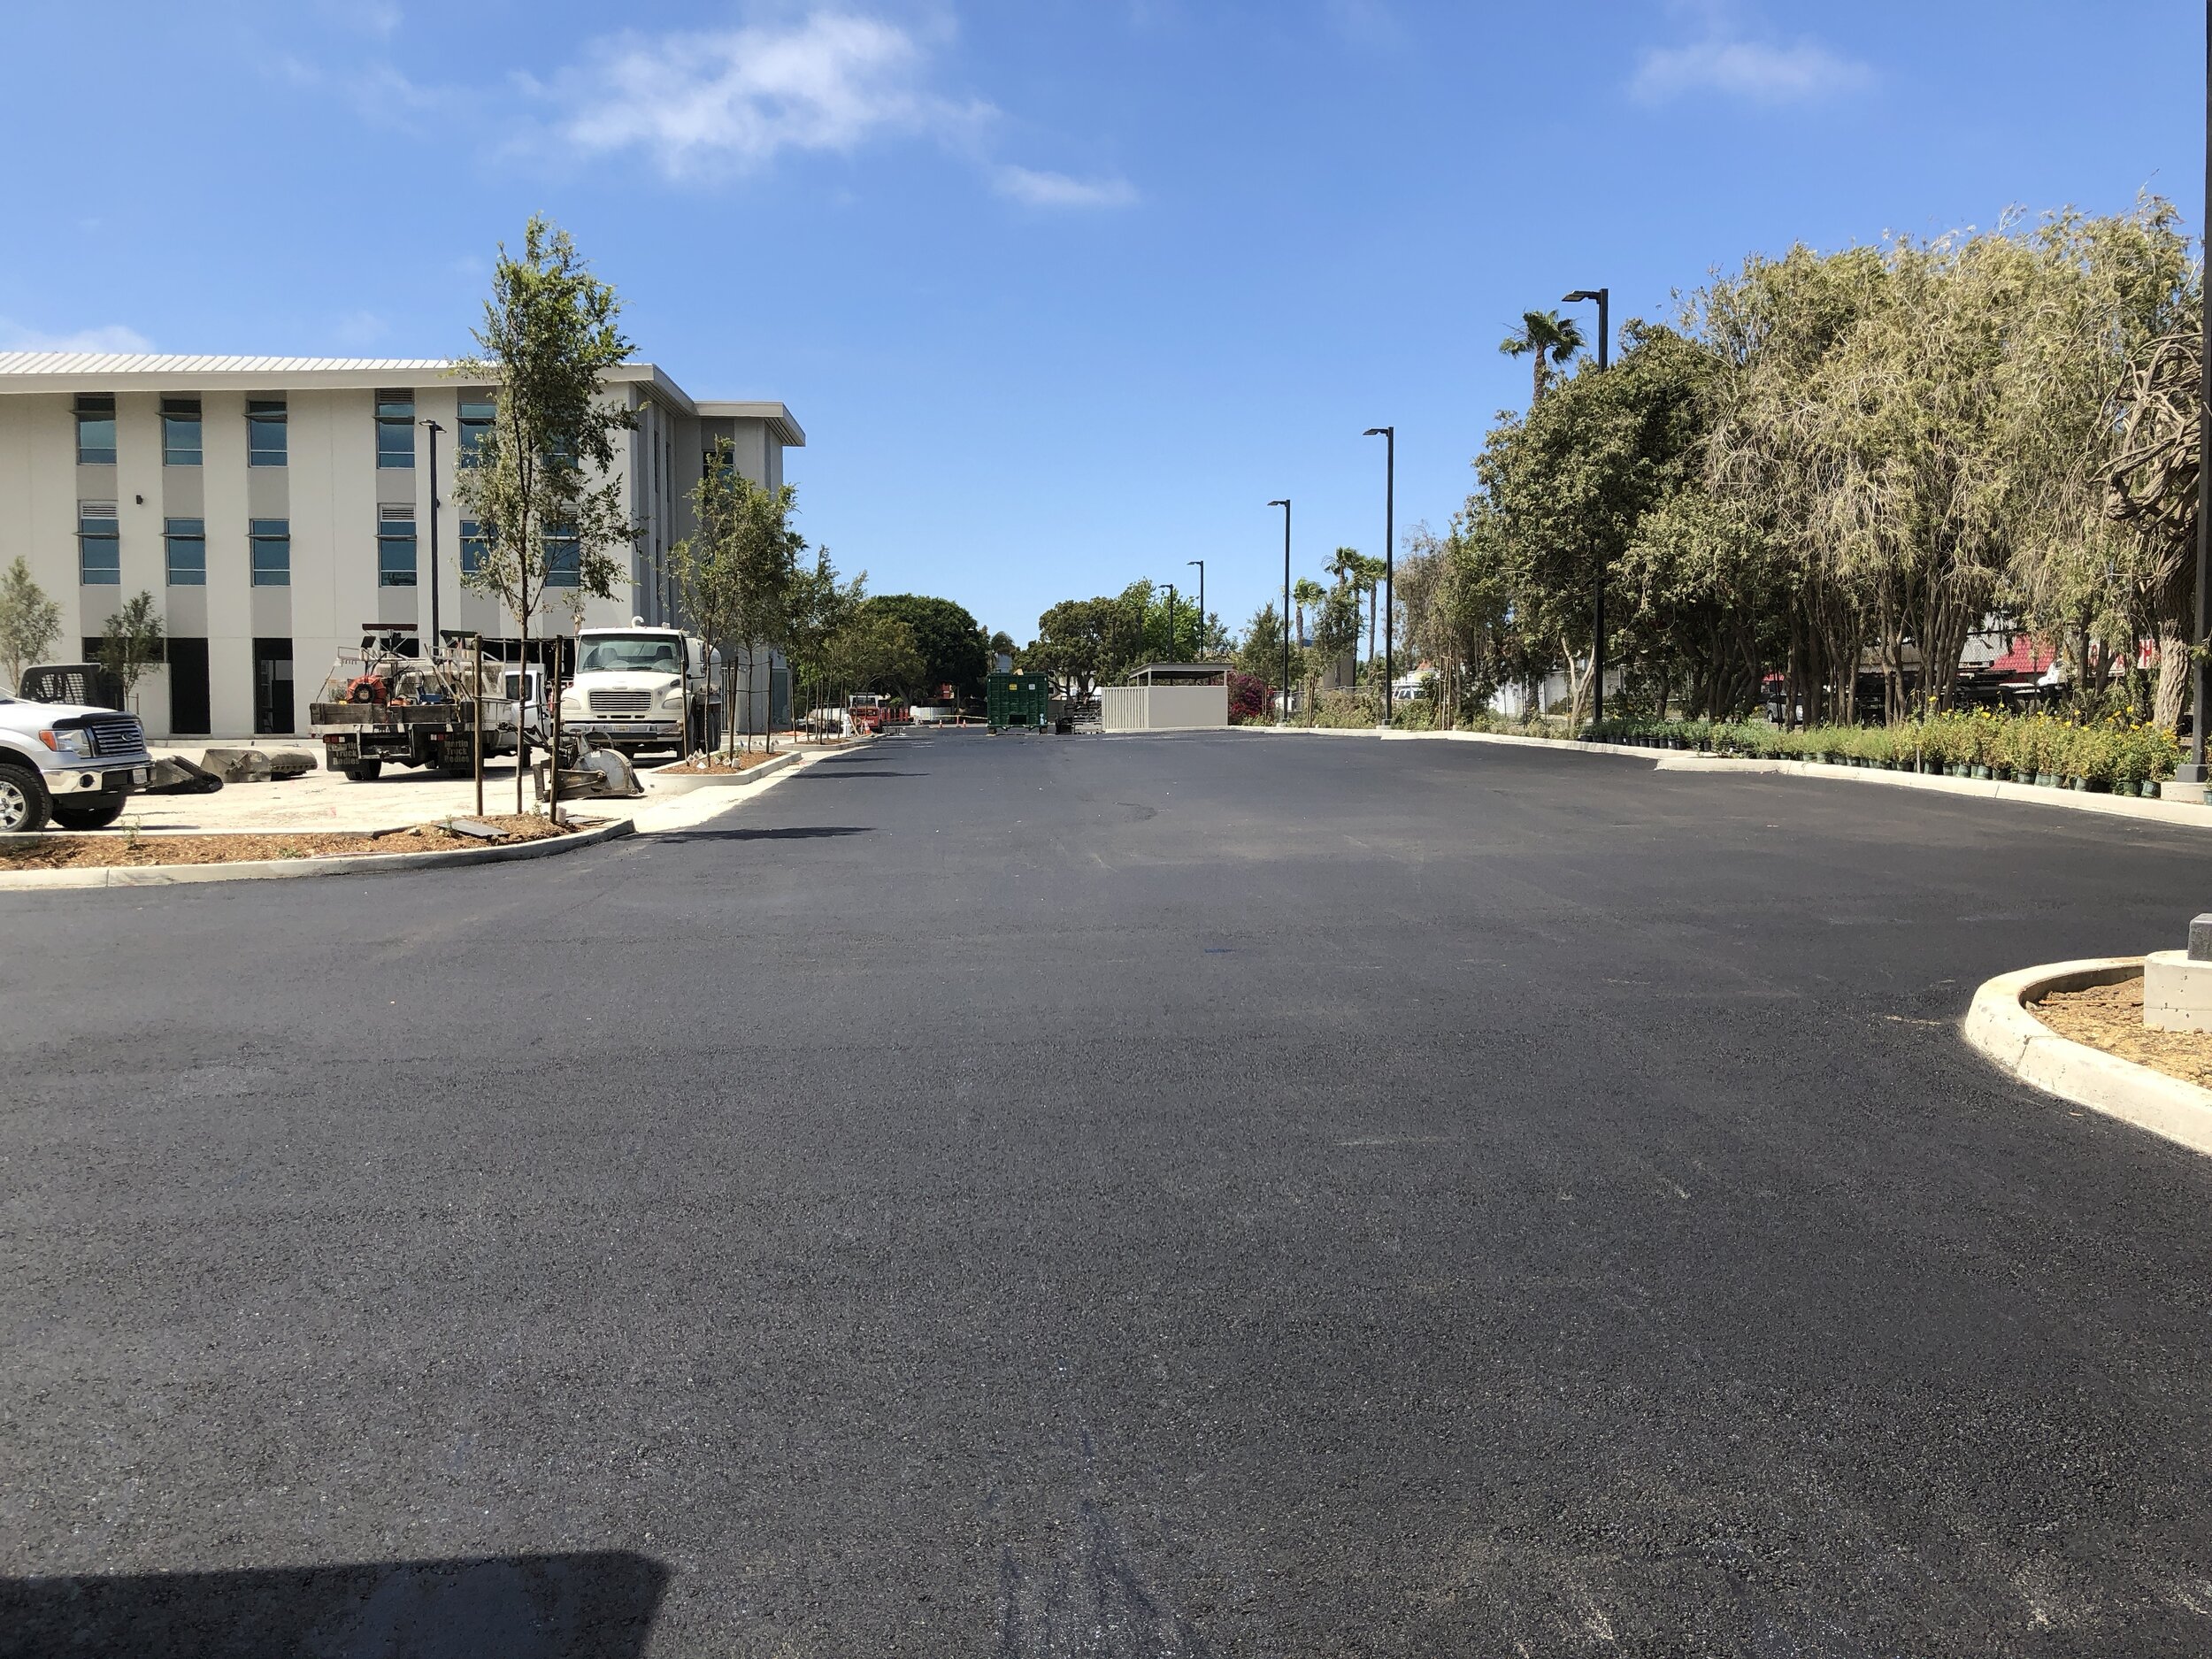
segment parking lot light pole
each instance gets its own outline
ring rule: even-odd
[[[2207,728],[2212,716],[2212,420],[2200,420],[2194,611],[2192,643],[2194,648],[2192,676],[2192,734],[2187,762],[2176,770],[2175,781],[2196,786],[2200,794],[2207,793]],[[2212,0],[2207,0],[2206,196],[2208,208],[2212,208]],[[2212,407],[2212,309],[2206,310],[2200,347],[2200,407]]]
[[[1288,497],[1268,503],[1271,507],[1280,506],[1284,512],[1284,572],[1283,604],[1280,620],[1283,642],[1282,661],[1282,675],[1278,703],[1279,724],[1286,724],[1288,684],[1290,676],[1290,637],[1289,634],[1291,583],[1291,503]]]
[[[434,662],[441,640],[439,548],[438,437],[443,428],[435,420],[425,420],[422,424],[427,428],[430,483],[429,511],[430,515],[429,565],[430,568],[430,603],[432,627],[432,655]]]
[[[1202,657],[1205,648],[1206,616],[1204,592],[1204,572],[1205,562],[1202,558],[1186,561],[1187,565],[1194,565],[1199,571],[1197,645],[1192,660],[1196,661]]]
[[[1601,724],[1603,719],[1603,667],[1605,657],[1604,595],[1608,573],[1601,550],[1595,583],[1593,667],[1593,726]],[[1597,366],[1602,372],[1609,365],[1609,288],[1575,290],[1563,296],[1563,303],[1596,302],[1599,314]]]
[[[1389,725],[1394,695],[1394,426],[1387,426],[1367,429],[1363,435],[1384,435],[1386,442],[1386,522],[1384,602],[1384,636],[1386,651],[1381,724]]]

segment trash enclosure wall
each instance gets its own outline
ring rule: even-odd
[[[1102,728],[1107,733],[1224,728],[1228,726],[1228,693],[1226,686],[1124,686],[1101,687]]]

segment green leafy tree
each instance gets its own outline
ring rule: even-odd
[[[927,680],[929,664],[910,625],[896,613],[875,609],[866,602],[825,642],[824,664],[827,678],[840,687],[891,694],[906,692]]]
[[[989,664],[986,647],[987,637],[971,614],[956,603],[941,598],[911,595],[872,595],[863,605],[864,611],[903,621],[910,630],[923,664],[921,673],[895,687],[907,693],[949,683],[956,698],[970,700],[981,695]]]
[[[833,677],[830,655],[831,643],[849,624],[865,596],[866,572],[862,571],[849,580],[841,581],[827,549],[818,549],[813,566],[799,570],[793,580],[787,650],[795,685],[808,687],[810,708],[826,707]]]
[[[96,660],[120,682],[126,702],[134,706],[137,686],[147,668],[160,659],[166,632],[151,593],[142,590],[104,623]]]
[[[33,579],[25,558],[18,555],[0,578],[0,671],[4,671],[6,687],[11,692],[19,687],[24,670],[42,659],[60,634],[60,611]]]
[[[772,680],[774,654],[787,648],[794,621],[793,604],[799,577],[798,561],[807,544],[790,522],[795,509],[795,490],[787,484],[772,490],[753,483],[733,471],[736,514],[732,528],[732,580],[734,595],[733,615],[739,648],[744,654],[749,690],[758,682],[761,654],[767,654]],[[767,713],[763,720],[764,746],[772,749],[772,682],[763,702]]]
[[[636,424],[632,411],[601,395],[603,373],[630,358],[632,346],[615,326],[621,308],[613,288],[592,275],[566,234],[539,215],[527,221],[519,257],[501,246],[481,325],[474,333],[478,353],[455,364],[454,376],[490,387],[496,414],[455,484],[455,499],[482,528],[484,553],[464,583],[497,597],[513,618],[526,658],[533,622],[556,576],[581,596],[610,597],[626,571],[612,550],[628,548],[635,536],[615,466],[614,434]],[[530,764],[527,726],[521,735],[517,770],[517,811],[522,810],[522,779]],[[558,697],[548,697],[557,721]]]
[[[1271,601],[1260,607],[1248,623],[1234,655],[1238,671],[1271,687],[1279,688],[1283,667],[1285,642],[1283,619]]]
[[[1556,310],[1525,311],[1518,328],[1502,341],[1499,350],[1510,357],[1530,357],[1532,367],[1532,410],[1542,399],[1550,380],[1552,367],[1566,364],[1585,344],[1578,323],[1571,318],[1562,318]]]

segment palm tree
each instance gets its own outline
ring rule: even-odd
[[[1531,311],[1525,312],[1519,329],[1502,341],[1499,350],[1510,357],[1532,356],[1533,381],[1531,409],[1547,389],[1552,365],[1565,365],[1585,344],[1577,322],[1571,318],[1563,319],[1556,311]]]
[[[1306,613],[1309,606],[1317,607],[1325,600],[1325,591],[1319,583],[1310,578],[1300,578],[1296,582],[1292,595],[1296,623],[1295,645],[1299,657],[1301,683],[1310,680],[1310,665],[1306,662]]]

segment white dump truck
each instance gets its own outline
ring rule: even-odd
[[[723,718],[720,653],[705,651],[700,641],[673,627],[649,626],[636,618],[629,627],[588,628],[578,635],[574,678],[562,691],[560,712],[563,727],[588,734],[594,742],[629,756],[654,749],[681,754],[713,748],[720,741]]]

